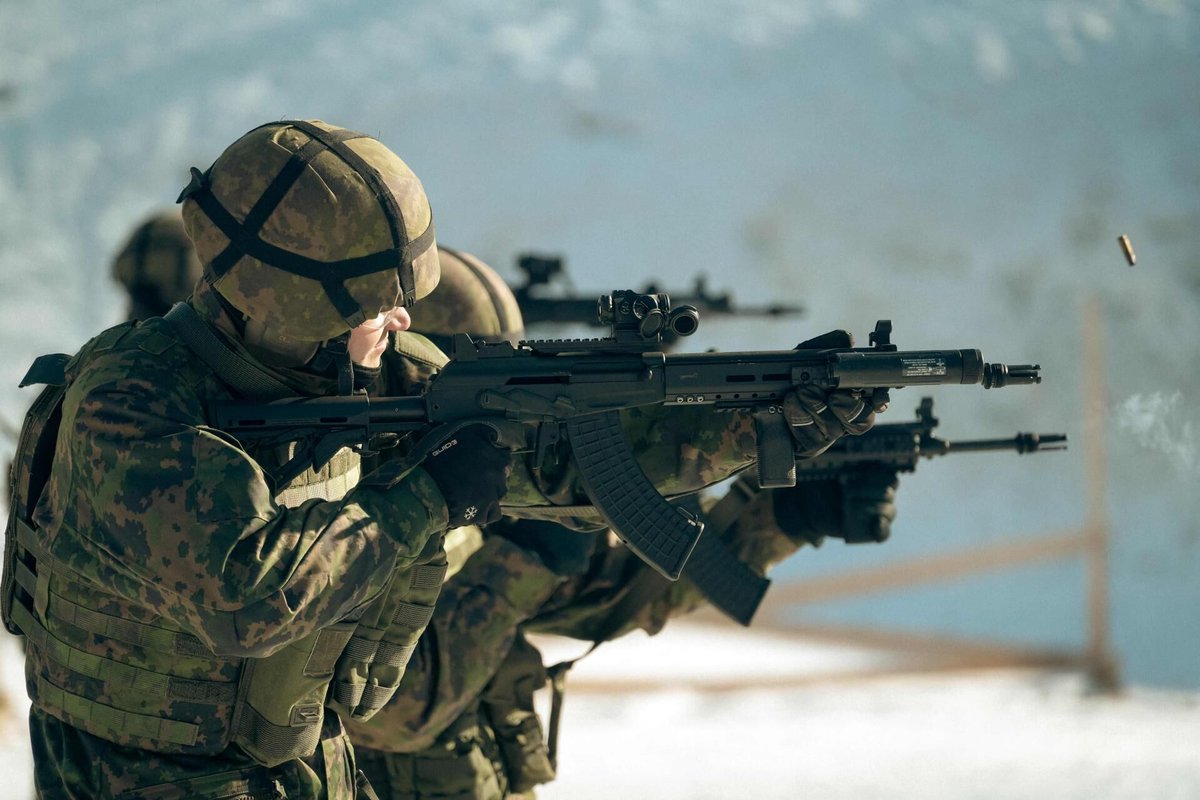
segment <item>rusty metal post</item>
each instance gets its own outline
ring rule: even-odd
[[[1107,693],[1115,692],[1119,687],[1119,668],[1110,643],[1109,552],[1110,527],[1108,518],[1107,473],[1107,394],[1104,366],[1104,328],[1099,303],[1094,295],[1088,294],[1083,301],[1083,365],[1084,425],[1083,448],[1085,463],[1087,510],[1085,533],[1087,538],[1088,626],[1087,664],[1089,681],[1092,691]]]

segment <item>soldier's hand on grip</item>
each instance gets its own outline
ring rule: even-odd
[[[848,543],[884,542],[889,538],[892,523],[896,515],[895,499],[899,481],[896,470],[884,464],[871,464],[847,472],[840,479],[842,490],[842,538]]]
[[[495,445],[489,428],[481,424],[473,424],[462,428],[429,452],[422,465],[438,485],[447,504],[450,528],[469,524],[484,525],[497,521],[501,517],[500,502],[507,490],[507,480],[511,467],[511,451]]]
[[[858,435],[864,433],[874,425],[876,412],[886,409],[887,392],[877,392],[873,397],[865,398],[848,390],[828,390],[812,384],[805,384],[794,389],[785,396],[782,408],[797,444],[796,455],[800,457],[811,457],[821,454],[844,435]],[[852,338],[847,331],[835,330],[801,343],[796,349],[819,349],[852,347]]]

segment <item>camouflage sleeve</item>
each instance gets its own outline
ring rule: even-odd
[[[444,586],[431,621],[417,645],[397,692],[383,709],[367,722],[346,721],[354,744],[383,751],[413,753],[429,748],[443,731],[475,703],[511,649],[518,627],[535,613],[563,580],[532,555],[499,536],[488,536],[483,545]]]
[[[445,527],[445,505],[434,482],[418,469],[394,490],[355,488],[341,502],[309,501],[294,509],[277,506],[262,468],[232,440],[206,425],[200,396],[166,364],[119,353],[95,361],[68,390],[56,464],[71,463],[68,485],[51,484],[62,496],[49,505],[63,518],[48,520],[45,529],[61,531],[53,549],[73,570],[159,612],[192,632],[218,653],[261,656],[340,619],[381,591],[391,570],[416,559],[431,531]]]
[[[519,629],[558,634],[586,640],[615,638],[638,627],[656,634],[670,618],[704,605],[704,598],[686,578],[673,583],[664,579],[613,538],[592,559],[587,574],[575,579],[564,579],[545,567],[536,555],[497,535],[484,535],[483,546],[470,555],[461,571],[446,583],[430,624],[422,637],[395,696],[370,722],[346,721],[355,745],[387,752],[416,753],[433,745],[436,738],[477,701],[507,656]],[[776,525],[771,494],[763,492],[750,503],[724,537],[739,557],[761,572],[798,549],[795,539]],[[631,613],[623,605],[637,584],[649,580],[652,593]],[[614,615],[627,615],[612,629]]]
[[[634,454],[650,481],[665,495],[685,494],[718,482],[751,464],[757,455],[753,420],[749,415],[694,406],[682,407],[647,407],[621,411],[622,425]],[[565,446],[552,459],[552,464],[536,465],[524,458],[515,464],[504,505],[506,514],[522,517],[538,518],[538,506],[564,506],[590,503],[582,484],[579,468]],[[599,514],[592,512],[576,522],[591,523],[592,530],[599,525]],[[572,527],[586,527],[583,523]]]

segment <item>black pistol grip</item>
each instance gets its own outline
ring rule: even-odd
[[[663,575],[673,581],[678,579],[703,530],[703,524],[670,505],[650,482],[635,459],[620,421],[619,412],[610,411],[573,418],[566,422],[567,432],[586,492],[609,526],[628,547]]]

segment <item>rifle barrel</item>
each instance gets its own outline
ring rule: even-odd
[[[1004,439],[990,439],[953,442],[946,442],[946,452],[977,452],[1007,450],[1014,450],[1020,454],[1039,451],[1062,450],[1067,449],[1067,436],[1063,434],[1018,433],[1015,437]]]

